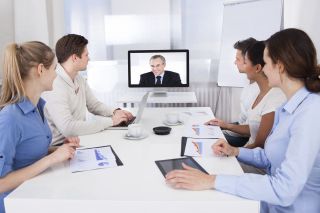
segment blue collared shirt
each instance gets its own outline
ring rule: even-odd
[[[320,130],[319,126],[320,118],[320,96],[314,93],[308,92],[305,87],[298,91],[281,107],[276,111],[274,124],[265,144],[265,149],[258,148],[250,150],[251,149],[240,148],[238,159],[243,162],[258,167],[267,169],[267,175],[260,175],[247,173],[240,176],[218,175],[215,184],[215,189],[225,192],[237,195],[249,199],[261,201],[261,212],[320,212]]]
[[[47,155],[49,146],[52,139],[52,135],[46,120],[43,116],[43,109],[46,102],[40,98],[36,108],[26,97],[23,100],[15,104],[12,104],[5,107],[0,111],[0,177],[2,177],[13,171],[17,170],[30,165]],[[0,213],[5,212],[4,207],[3,200],[9,192],[0,194]]]

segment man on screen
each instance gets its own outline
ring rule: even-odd
[[[180,76],[178,73],[170,71],[165,70],[166,63],[166,59],[161,55],[153,55],[150,59],[149,61],[152,71],[140,75],[140,79],[139,86],[152,87],[156,86],[173,87],[181,86],[181,81]]]

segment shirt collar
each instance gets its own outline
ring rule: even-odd
[[[77,77],[76,76],[74,83],[71,78],[64,69],[61,65],[62,64],[58,64],[56,70],[57,75],[61,77],[67,84],[75,90],[77,90],[79,86],[77,81],[76,80]]]
[[[304,87],[300,89],[283,105],[283,110],[284,110],[291,114],[295,111],[298,107],[306,98],[311,92],[310,92]]]
[[[17,104],[24,114],[27,114],[36,109],[36,108],[31,102],[28,98],[24,97],[21,101],[17,103]],[[37,107],[43,111],[44,106],[46,102],[45,101],[45,100],[40,97],[40,98],[37,104]]]
[[[165,73],[165,71],[160,75],[157,76],[161,76],[161,80],[162,79]],[[155,78],[157,77],[156,75]]]

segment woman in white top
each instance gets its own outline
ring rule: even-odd
[[[256,82],[250,81],[248,85],[243,88],[240,97],[240,110],[239,118],[237,122],[233,122],[231,123],[242,125],[247,123],[247,117],[248,111],[252,103],[258,94],[259,92],[259,88]],[[237,41],[233,46],[236,51],[236,55],[234,63],[238,69],[239,73],[245,73],[244,66],[245,56],[246,50],[258,40],[250,37],[244,40]],[[244,136],[234,132],[228,130],[224,130],[223,133],[230,145],[237,147],[242,147],[248,142],[249,138],[248,136]]]
[[[227,123],[219,119],[212,119],[205,124],[220,126],[222,129],[226,129],[237,133],[242,135],[246,135],[250,136],[248,143],[246,145],[247,148],[264,147],[264,143],[272,127],[274,119],[274,113],[277,108],[286,100],[284,94],[279,89],[275,88],[271,88],[268,84],[268,80],[262,70],[264,65],[263,57],[263,53],[265,46],[264,41],[258,41],[250,47],[248,49],[246,52],[244,66],[245,73],[246,73],[249,80],[257,82],[259,89],[259,93],[252,103],[247,116],[247,124],[241,125],[236,125],[231,123]]]

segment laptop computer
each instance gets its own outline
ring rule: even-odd
[[[148,95],[149,97],[149,92],[147,92],[142,98],[140,102],[138,107],[138,111],[135,117],[127,123],[120,123],[120,124],[116,126],[112,126],[106,129],[115,130],[124,130],[128,129],[128,125],[135,123],[139,123],[141,119],[143,112],[144,109],[147,103]]]

